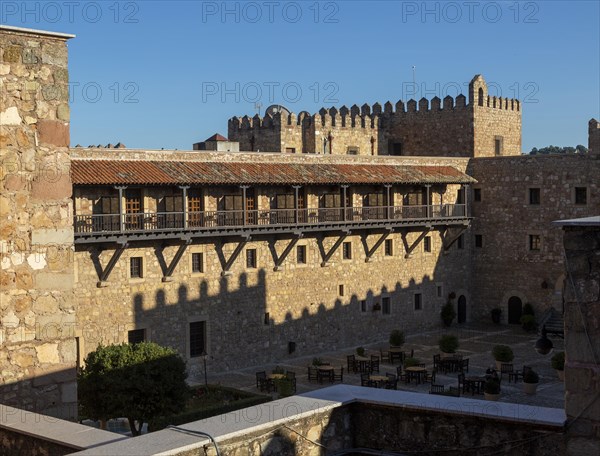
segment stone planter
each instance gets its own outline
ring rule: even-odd
[[[533,395],[535,394],[537,389],[538,383],[529,383],[523,382],[523,390],[526,394]]]
[[[490,401],[498,401],[500,394],[493,394],[485,393],[484,391],[484,399]]]
[[[555,370],[559,379],[559,380],[564,382],[565,374],[564,375],[564,370]]]

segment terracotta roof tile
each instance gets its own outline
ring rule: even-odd
[[[471,177],[450,166],[423,166],[380,164],[318,164],[263,162],[259,163],[237,162],[163,161],[105,160],[73,159],[71,166],[71,176],[74,185],[110,185],[121,184],[140,185],[215,184],[270,184],[274,185],[309,184],[329,184],[442,183],[471,183],[476,181]]]

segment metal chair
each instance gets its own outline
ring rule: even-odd
[[[270,392],[271,390],[271,383],[267,377],[266,375],[266,371],[261,371],[256,373],[256,385],[259,390],[262,391]]]
[[[380,348],[380,356],[381,362],[388,361],[386,362],[391,362],[391,358],[390,353],[389,351],[384,351],[384,350]]]
[[[335,372],[335,369],[333,372],[333,381],[339,381],[343,383],[343,375],[344,369],[342,365],[340,368],[339,374]]]
[[[460,360],[459,364],[459,368],[460,372],[469,372],[469,358],[465,358],[465,359]]]
[[[512,363],[501,363],[500,375],[501,379],[505,373],[509,376],[509,383],[510,383],[512,375],[514,372],[514,367]]]
[[[392,389],[396,390],[397,388],[398,378],[395,374],[389,373],[386,372],[387,382],[386,380],[385,386],[384,384],[385,389]]]
[[[348,372],[356,372],[356,360],[355,355],[347,355],[347,368]]]
[[[372,372],[379,372],[379,365],[380,361],[378,356],[375,355],[371,355],[370,370]]]
[[[318,373],[317,369],[311,366],[308,366],[308,380],[309,382],[318,380]]]

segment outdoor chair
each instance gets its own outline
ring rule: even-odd
[[[308,381],[310,382],[314,380],[315,381],[317,381],[318,372],[317,369],[311,366],[308,366]]]
[[[374,387],[376,386],[375,382],[371,381],[369,378],[370,374],[368,373],[361,373],[361,386],[370,387]]]
[[[256,373],[256,385],[259,390],[262,391],[270,392],[271,390],[271,383],[267,377],[266,375],[266,371],[261,371]]]
[[[334,369],[333,374],[333,382],[338,381],[343,383],[343,375],[344,369],[342,365],[340,368],[340,370],[338,374]]]
[[[436,379],[436,373],[437,373],[435,369],[433,369],[431,373],[425,372],[425,374],[424,381],[426,382],[435,383]]]
[[[465,381],[465,377],[464,373],[460,373],[459,375],[458,373],[458,387],[460,391],[461,389],[463,394],[467,391],[470,391],[470,384],[469,384]]]
[[[388,361],[386,362],[391,362],[390,352],[388,351],[384,351],[384,350],[380,348],[380,356],[381,362]]]
[[[510,373],[509,374],[509,384],[514,378],[515,383],[517,383],[519,379],[519,377],[523,378],[523,377],[527,371],[531,370],[531,367],[529,366],[524,365],[521,371],[515,370],[514,370]]]
[[[371,358],[370,367],[370,371],[373,372],[379,372],[379,366],[380,360],[379,362],[379,357],[375,355],[372,355]]]
[[[465,358],[465,359],[460,360],[459,364],[459,368],[460,372],[469,372],[469,358]]]
[[[398,377],[394,374],[390,373],[386,373],[387,380],[385,384],[385,389],[392,389],[396,390],[397,389]]]
[[[445,393],[445,389],[444,385],[431,383],[430,388],[429,394],[443,394]]]
[[[405,381],[403,382],[408,383],[409,381],[409,377],[408,373],[402,371],[402,366],[398,366],[397,369],[397,376],[400,381]]]
[[[509,384],[511,380],[511,374],[515,373],[514,372],[514,367],[512,363],[501,363],[500,375],[501,379],[505,373],[509,376]]]
[[[442,367],[441,362],[441,355],[439,354],[435,354],[437,355],[433,355],[433,368],[434,370],[438,369]]]
[[[356,360],[355,355],[347,355],[347,368],[348,372],[356,372]]]

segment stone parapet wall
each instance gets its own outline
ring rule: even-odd
[[[1,99],[0,126],[0,249],[0,402],[54,414],[75,416],[76,388],[75,379],[76,347],[74,330],[76,306],[73,297],[73,230],[72,185],[70,180],[68,78],[66,37],[45,33],[25,32],[1,28],[0,33],[0,95]]]
[[[503,308],[502,321],[507,323],[508,311],[507,303],[511,296],[519,297],[524,305],[527,301],[533,305],[538,316],[551,307],[562,313],[562,296],[564,273],[562,234],[559,228],[552,226],[551,222],[560,219],[581,217],[600,213],[600,157],[591,155],[538,155],[516,157],[476,158],[471,160],[467,173],[479,181],[472,187],[481,191],[481,202],[471,202],[473,219],[470,235],[473,244],[475,235],[482,235],[483,247],[472,249],[472,266],[475,273],[473,281],[473,295],[479,318],[489,321],[489,311],[495,307]],[[575,204],[575,187],[587,187],[587,204]],[[540,188],[540,205],[529,204],[529,188]],[[541,249],[537,251],[529,251],[529,235],[540,235]]]

